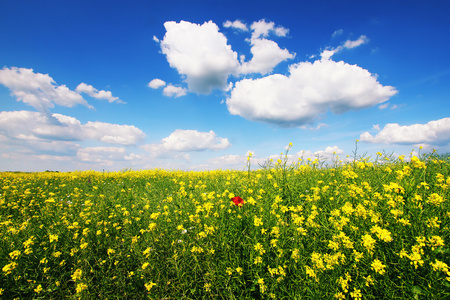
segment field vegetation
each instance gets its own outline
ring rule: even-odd
[[[0,299],[306,299],[450,299],[450,200],[450,165],[448,159],[435,153],[394,159],[381,153],[372,158],[356,157],[343,163],[337,157],[326,163],[320,160],[299,160],[293,163],[288,160],[289,146],[278,161],[269,161],[256,171],[251,168],[251,155],[244,171],[216,171],[194,172],[156,169],[140,171],[102,172],[86,171],[80,172],[0,173]]]

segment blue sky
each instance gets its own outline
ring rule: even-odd
[[[338,156],[344,160],[355,148],[355,140],[359,139],[358,152],[374,156],[377,151],[409,156],[412,150],[450,152],[450,62],[448,51],[450,44],[450,4],[446,1],[150,1],[18,1],[0,2],[0,170],[45,171],[146,169],[155,168],[191,170],[220,169],[243,169],[249,152],[253,153],[252,162],[255,166],[270,158],[277,158],[289,143],[293,143],[290,159]]]

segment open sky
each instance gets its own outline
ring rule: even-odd
[[[321,156],[327,158],[337,155],[343,159],[355,149],[355,140],[359,140],[357,153],[375,156],[379,152],[410,155],[412,149],[428,152],[434,148],[443,153],[450,152],[450,1],[440,1],[359,1],[318,0],[310,1],[221,1],[167,1],[17,0],[0,2],[0,170],[45,171],[146,169],[153,168],[192,170],[219,169],[243,169],[249,152],[253,153],[252,162],[255,166],[270,158],[278,158],[290,141],[292,158]]]

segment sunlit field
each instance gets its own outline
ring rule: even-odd
[[[357,158],[346,162],[311,160],[288,161],[288,148],[278,161],[268,162],[254,171],[251,156],[244,170],[196,172],[160,170],[111,172],[29,173],[1,173],[0,208],[0,299],[301,299],[450,299],[449,207],[450,165],[447,157],[433,154],[392,159],[380,153],[371,158]]]

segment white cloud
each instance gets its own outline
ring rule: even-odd
[[[377,125],[373,125],[372,128],[375,130],[379,131],[380,129],[380,128],[379,124],[375,124]]]
[[[85,147],[87,148],[82,148],[78,150],[77,154],[77,158],[82,161],[87,162],[94,162],[108,165],[112,165],[110,161],[124,160],[126,155],[126,150],[122,147]]]
[[[155,36],[153,36],[153,40],[158,43],[161,41]]]
[[[244,74],[253,73],[257,73],[266,74],[270,72],[281,62],[295,57],[295,54],[291,54],[288,50],[280,48],[276,42],[270,40],[264,39],[251,39],[251,52],[253,56],[250,62],[243,62],[240,69],[240,73]]]
[[[227,138],[218,137],[212,130],[208,132],[200,132],[196,130],[185,130],[177,129],[167,137],[162,139],[160,143],[156,144],[148,144],[141,147],[155,157],[162,158],[179,158],[189,160],[190,156],[185,153],[176,153],[179,152],[201,151],[210,150],[219,150],[227,148],[231,146]]]
[[[446,145],[450,143],[450,118],[443,118],[435,121],[431,121],[425,124],[415,124],[407,126],[402,126],[396,123],[390,123],[384,126],[385,127],[374,136],[372,136],[368,131],[360,135],[360,140],[372,143],[401,144],[419,144]]]
[[[247,156],[243,155],[235,155],[229,154],[231,155],[227,155],[210,159],[209,161],[207,162],[215,167],[219,166],[222,167],[230,168],[232,166],[237,166],[242,169],[245,165],[247,161]]]
[[[358,39],[354,41],[348,40],[344,43],[343,47],[347,49],[351,49],[360,46],[360,45],[368,43],[369,39],[365,35],[361,35]]]
[[[322,59],[329,59],[335,54],[345,49],[351,49],[367,43],[369,42],[369,40],[366,35],[361,35],[358,39],[353,41],[349,40],[345,41],[345,43],[344,44],[333,49],[327,49],[323,51],[320,55],[321,55]]]
[[[275,24],[272,22],[266,22],[264,19],[254,23],[250,26],[253,32],[251,39],[247,39],[251,46],[252,59],[248,62],[244,62],[246,56],[241,55],[240,59],[241,65],[239,72],[240,74],[259,73],[263,75],[272,71],[281,62],[295,57],[295,53],[291,53],[286,49],[281,49],[276,42],[263,38],[268,36],[271,32],[279,36],[286,36],[289,30],[280,26],[275,28]]]
[[[219,30],[218,26],[211,21],[205,23],[200,25],[184,21],[178,23],[171,21],[165,23],[166,33],[161,43],[161,48],[167,59],[171,67],[177,69],[178,73],[184,76],[190,90],[199,93],[208,94],[213,88],[223,89],[227,87],[227,79],[229,75],[235,73],[239,65],[236,52],[232,51],[231,46],[227,44],[227,39]]]
[[[233,22],[232,22],[228,20],[227,21],[223,23],[223,26],[227,28],[232,28],[239,29],[243,31],[248,31],[247,25],[238,20],[236,20]]]
[[[230,145],[228,139],[219,137],[212,130],[208,132],[200,132],[196,130],[185,130],[177,129],[169,136],[163,139],[162,140],[162,144],[166,150],[181,151],[193,151],[214,150],[218,150],[228,148]]]
[[[285,37],[289,33],[289,29],[285,28],[281,26],[278,27],[274,29],[276,30],[274,30],[276,35],[281,37]]]
[[[75,118],[59,114],[55,114],[49,115],[37,112],[23,111],[4,111],[0,113],[0,134],[15,140],[22,140],[31,142],[46,141],[74,141],[93,140],[111,144],[130,145],[138,144],[144,140],[145,134],[139,129],[134,126],[128,125],[121,125],[99,122],[89,122],[83,124]]]
[[[328,127],[328,125],[324,123],[319,123],[314,127],[304,125],[300,126],[301,129],[314,130],[318,130],[323,127]]]
[[[83,136],[83,139],[88,139],[97,140],[102,142],[111,144],[130,145],[135,145],[140,143],[145,139],[145,134],[141,130],[136,127],[132,125],[122,125],[100,122],[92,122],[90,121],[85,124],[81,126]]]
[[[378,108],[382,110],[387,108],[389,105],[389,103],[384,103],[378,106]]]
[[[333,38],[342,34],[343,33],[343,29],[338,29],[340,30],[336,30],[332,35]]]
[[[173,97],[177,98],[178,97],[185,96],[187,92],[186,89],[185,89],[181,87],[177,87],[169,84],[170,85],[166,86],[163,90],[163,93],[164,95],[169,97]]]
[[[274,22],[266,22],[263,18],[262,20],[252,23],[251,28],[253,32],[252,35],[252,39],[256,39],[262,37],[267,37],[270,33],[274,33],[275,35],[284,37],[288,34],[289,30],[281,26],[279,26],[275,28],[275,26]]]
[[[117,97],[113,97],[111,92],[109,91],[101,90],[99,91],[91,85],[86,84],[84,83],[80,83],[76,88],[76,92],[80,94],[82,93],[86,93],[87,94],[91,97],[98,99],[103,99],[108,100],[109,103],[115,102],[120,103],[125,103]]]
[[[270,123],[285,127],[293,127],[315,122],[319,115],[324,114],[329,110],[339,114],[351,110],[355,110],[370,107],[386,101],[398,92],[392,86],[382,86],[370,72],[356,65],[351,65],[342,61],[338,62],[326,59],[313,62],[304,62],[290,66],[290,75],[273,74],[259,79],[245,79],[236,83],[226,101],[229,112],[234,115],[239,115],[249,120]]]
[[[149,82],[148,87],[152,88],[153,89],[157,89],[166,85],[166,82],[160,79],[153,79],[153,80]]]
[[[314,155],[326,158],[329,158],[333,156],[334,155],[336,155],[344,153],[344,151],[337,146],[327,146],[325,150],[320,150],[315,152]]]
[[[33,107],[42,112],[47,112],[56,104],[61,106],[70,107],[80,104],[90,108],[92,108],[81,95],[76,92],[69,89],[64,85],[57,86],[52,78],[48,74],[34,73],[33,69],[21,68],[14,67],[10,68],[4,67],[0,72],[0,83],[9,88],[13,96],[17,98],[18,101],[21,101]]]

